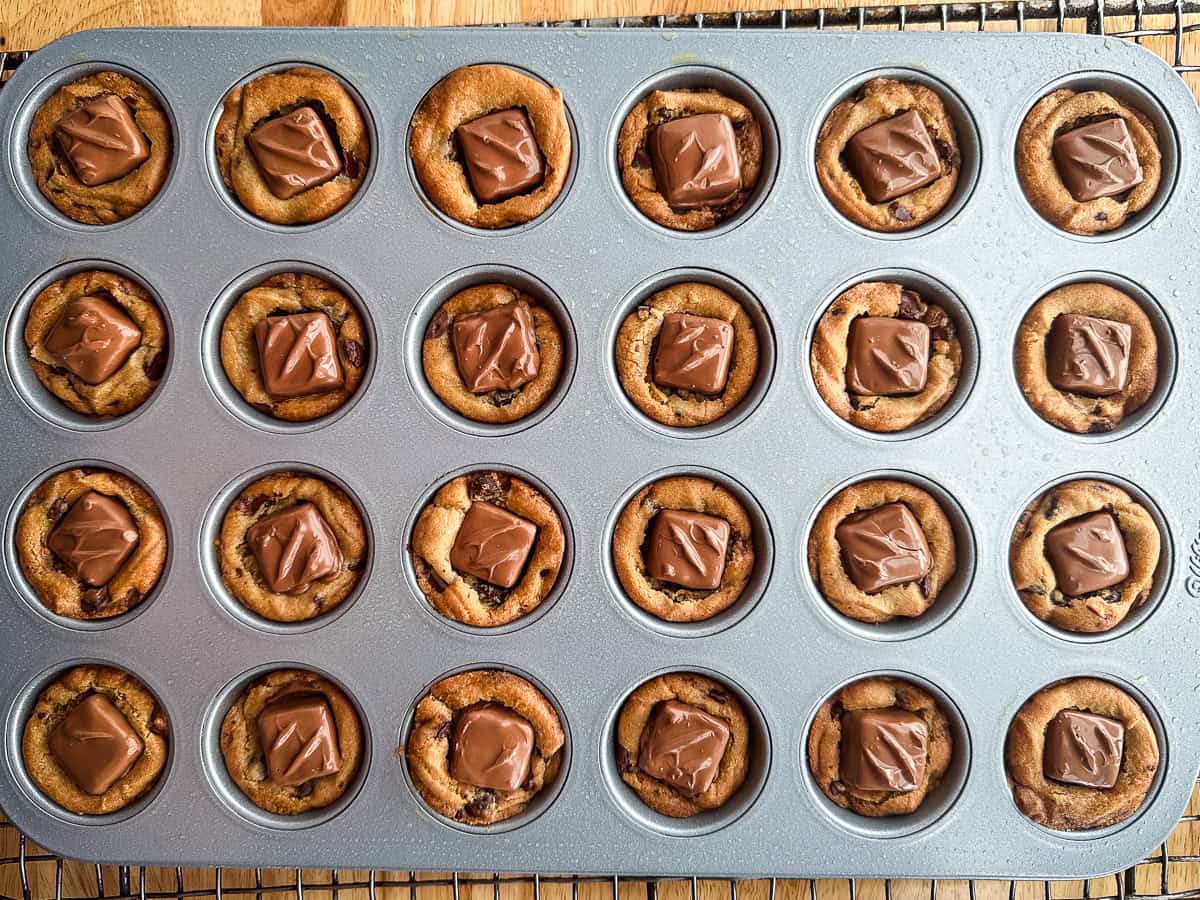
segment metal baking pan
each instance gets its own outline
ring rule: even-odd
[[[279,865],[651,874],[1078,878],[1130,866],[1169,832],[1187,802],[1200,760],[1200,639],[1195,472],[1198,306],[1199,113],[1183,82],[1156,56],[1122,41],[1084,36],[565,30],[130,30],[74,34],[36,53],[0,92],[0,241],[7,377],[0,378],[0,493],[7,508],[0,693],[6,715],[0,805],[38,843],[76,858],[156,864]],[[454,67],[482,61],[519,65],[563,89],[575,132],[575,170],[560,206],[534,224],[498,233],[473,232],[446,221],[424,202],[406,163],[406,125],[426,90]],[[486,832],[457,829],[424,808],[394,751],[416,698],[446,672],[489,664],[525,672],[557,702],[569,735],[562,778],[524,818]],[[217,110],[228,89],[262,68],[295,61],[329,68],[359,92],[374,131],[373,168],[356,202],[317,226],[282,229],[249,220],[219,186],[210,143]],[[570,536],[560,592],[541,614],[491,634],[443,621],[414,590],[404,546],[416,510],[448,474],[487,465],[527,472],[557,500]],[[297,465],[326,472],[350,490],[369,522],[373,560],[358,596],[340,614],[303,627],[269,627],[228,608],[207,541],[225,499],[256,472]],[[53,621],[30,596],[13,561],[11,526],[23,498],[50,470],[89,460],[132,473],[158,497],[172,538],[168,569],[153,597],[121,624],[98,628]],[[318,427],[272,428],[234,401],[212,353],[220,310],[250,275],[301,266],[335,274],[368,312],[374,365],[352,408]],[[1154,597],[1128,624],[1105,636],[1068,638],[1044,629],[1019,603],[1007,571],[1007,542],[1021,509],[1050,484],[1089,471],[1134,487],[1160,519],[1166,544]],[[1121,827],[1069,836],[1025,820],[1009,797],[1002,756],[1006,727],[1023,700],[1050,681],[1097,674],[1128,688],[1146,707],[1159,734],[1163,763],[1146,805]],[[835,418],[819,399],[807,371],[808,340],[819,313],[849,283],[880,276],[899,278],[940,298],[959,319],[968,352],[957,402],[932,425],[898,439],[862,435]],[[957,119],[966,164],[953,215],[902,237],[873,236],[846,223],[819,191],[811,153],[827,109],[874,73],[936,82]],[[755,408],[743,417],[683,435],[650,424],[622,397],[613,368],[612,339],[620,320],[648,290],[688,273],[733,282],[755,299],[767,350]],[[704,470],[754,500],[760,559],[748,602],[734,616],[690,630],[645,619],[624,599],[607,560],[608,535],[623,496],[660,473]],[[911,625],[872,631],[836,617],[812,588],[801,548],[822,501],[850,479],[896,472],[938,491],[958,531],[961,574],[937,609]],[[1012,373],[1012,346],[1021,315],[1046,290],[1088,272],[1142,298],[1160,333],[1162,387],[1144,414],[1110,435],[1077,437],[1053,429],[1024,404]],[[669,233],[640,218],[620,189],[612,147],[624,110],[659,84],[715,85],[755,102],[765,126],[767,168],[754,214],[698,236]],[[113,65],[130,70],[159,92],[176,128],[173,173],[152,206],[121,225],[84,229],[52,213],[31,185],[23,147],[32,110],[62,81]],[[37,690],[61,669],[91,659],[131,669],[159,696],[172,722],[172,758],[155,794],[129,811],[96,823],[57,811],[31,785],[20,762],[19,733]],[[163,384],[140,412],[111,427],[81,427],[31,381],[19,336],[25,308],[42,284],[94,261],[133,273],[156,294],[171,326],[172,358]],[[306,665],[334,677],[359,704],[370,742],[361,778],[334,814],[282,824],[259,817],[225,776],[215,739],[224,703],[256,671]],[[1060,84],[1102,87],[1130,99],[1158,124],[1166,160],[1159,201],[1127,228],[1098,240],[1070,237],[1040,220],[1017,187],[1012,146],[1025,110]],[[418,370],[420,334],[434,306],[457,286],[501,276],[552,291],[569,339],[564,391],[529,427],[479,428],[445,414]],[[913,818],[868,821],[838,811],[815,790],[801,753],[810,718],[830,691],[859,675],[896,672],[937,689],[957,733],[956,761],[939,789]],[[747,788],[719,812],[679,823],[650,814],[617,778],[611,752],[612,723],[626,694],[651,675],[676,668],[713,672],[743,696],[758,735]]]

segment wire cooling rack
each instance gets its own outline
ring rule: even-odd
[[[151,869],[131,866],[89,866],[43,851],[0,815],[0,900],[222,900],[227,897],[260,900],[306,900],[306,895],[326,895],[333,900],[489,900],[547,900],[752,900],[1192,900],[1200,900],[1200,814],[1200,783],[1196,784],[1189,808],[1165,843],[1137,865],[1109,877],[1078,882],[880,881],[712,880],[573,875],[424,874],[413,872],[298,870]],[[1200,97],[1200,60],[1186,60],[1185,36],[1200,31],[1200,0],[1016,0],[1012,2],[962,3],[590,19],[504,27],[569,27],[787,29],[904,29],[909,28],[1084,31],[1144,43],[1165,57]],[[29,51],[0,51],[0,86],[29,55]]]

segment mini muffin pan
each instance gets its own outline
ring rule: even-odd
[[[1195,485],[1200,318],[1200,116],[1185,86],[1158,57],[1126,42],[1077,35],[827,33],[513,28],[435,31],[285,29],[108,31],[72,35],[35,54],[0,91],[0,283],[7,376],[0,376],[0,497],[5,505],[0,806],[36,842],[69,856],[117,862],[450,870],[722,875],[1075,878],[1129,867],[1168,834],[1188,800],[1200,760],[1200,494]],[[561,88],[574,127],[574,171],[559,202],[530,224],[492,233],[458,226],[430,207],[409,172],[407,125],[426,91],[457,66],[483,62],[513,64]],[[296,62],[333,71],[361,98],[374,141],[371,171],[357,198],[331,220],[296,229],[265,225],[237,209],[214,178],[213,123],[225,93],[251,75]],[[561,775],[524,814],[489,830],[448,823],[421,803],[396,752],[420,695],[448,672],[491,667],[512,669],[539,685],[560,711],[568,738]],[[568,530],[568,557],[551,598],[532,616],[492,632],[442,620],[414,587],[406,542],[420,505],[453,474],[487,468],[519,473],[547,492]],[[169,565],[156,592],[132,613],[92,627],[41,610],[14,562],[12,527],[24,497],[49,472],[74,464],[106,465],[134,476],[158,498],[171,538]],[[1063,834],[1034,825],[1016,810],[1004,778],[1003,745],[1012,715],[1040,687],[1073,675],[1107,678],[1136,696],[1157,729],[1163,761],[1147,802],[1131,820],[1102,831]],[[1082,473],[1113,480],[1150,502],[1164,541],[1155,595],[1126,625],[1100,637],[1065,634],[1031,618],[1008,575],[1008,541],[1021,509],[1050,485]],[[226,503],[251,476],[282,469],[327,473],[360,504],[372,548],[360,587],[334,614],[297,626],[276,626],[243,611],[223,591],[210,545]],[[852,429],[826,409],[809,378],[809,343],[817,319],[839,291],[865,278],[892,278],[935,296],[957,321],[966,352],[959,394],[929,423],[895,436]],[[876,236],[845,221],[820,192],[813,165],[816,133],[828,109],[879,73],[921,81],[941,91],[959,127],[964,174],[951,205],[929,225],[903,235]],[[366,313],[371,368],[358,394],[337,414],[294,428],[247,409],[225,381],[215,349],[221,316],[238,290],[268,273],[293,269],[331,276]],[[1146,410],[1106,436],[1072,436],[1037,418],[1017,389],[1011,352],[1027,308],[1054,286],[1088,277],[1123,285],[1148,309],[1160,340],[1160,388]],[[807,530],[820,507],[840,486],[877,475],[911,479],[944,500],[959,542],[959,575],[924,619],[876,628],[844,620],[817,595],[805,564]],[[66,667],[96,660],[128,668],[158,696],[172,724],[171,762],[153,793],[122,813],[90,820],[61,811],[37,791],[24,769],[19,736],[38,691]],[[63,219],[36,193],[24,147],[35,108],[60,84],[106,67],[130,72],[160,95],[176,134],[171,175],[157,199],[125,222],[91,229]],[[745,597],[717,620],[686,627],[651,621],[624,596],[608,558],[613,523],[625,499],[651,479],[678,472],[704,473],[744,496],[756,527],[757,565]],[[629,106],[655,86],[718,88],[748,99],[763,123],[765,168],[751,204],[713,232],[676,234],[647,221],[621,193],[614,139]],[[1024,113],[1046,92],[1057,86],[1106,89],[1133,102],[1156,122],[1164,156],[1164,181],[1155,204],[1118,231],[1086,240],[1058,231],[1035,214],[1018,187],[1013,146]],[[135,276],[158,298],[170,327],[171,362],[157,392],[133,415],[97,424],[69,414],[32,378],[20,333],[31,298],[50,278],[97,265]],[[613,366],[613,335],[640,298],[684,276],[718,283],[745,301],[760,329],[761,372],[751,394],[729,419],[689,433],[652,424],[623,397]],[[336,807],[285,821],[253,808],[226,776],[214,736],[227,706],[254,674],[281,667],[312,668],[339,683],[358,705],[368,740],[362,772]],[[942,700],[957,742],[951,771],[919,811],[901,820],[865,820],[829,804],[810,778],[803,751],[813,713],[837,687],[874,672],[912,678]],[[541,411],[515,425],[485,428],[446,411],[419,369],[421,335],[434,308],[455,290],[486,279],[512,280],[559,315],[567,350],[562,382]],[[723,680],[744,703],[755,734],[747,783],[723,808],[689,820],[669,820],[646,809],[616,773],[611,738],[621,703],[640,682],[670,670],[695,670]]]

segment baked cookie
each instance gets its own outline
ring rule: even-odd
[[[1161,158],[1155,126],[1144,113],[1101,91],[1077,92],[1061,88],[1040,99],[1027,115],[1017,136],[1016,155],[1018,177],[1028,200],[1045,219],[1068,232],[1084,235],[1103,233],[1119,227],[1131,215],[1145,208],[1156,195],[1161,177]]]
[[[752,319],[733,297],[712,285],[696,282],[678,283],[652,295],[627,316],[618,332],[615,351],[618,376],[627,396],[642,412],[663,425],[687,427],[714,422],[738,407],[753,385],[758,371],[758,335]]]
[[[1155,732],[1140,704],[1125,691],[1107,681],[1091,678],[1077,678],[1054,683],[1031,696],[1016,714],[1008,730],[1005,755],[1008,780],[1017,808],[1036,823],[1060,831],[1079,831],[1110,826],[1129,818],[1144,803],[1159,765],[1159,752]]]
[[[881,232],[900,232],[916,228],[937,216],[954,195],[962,163],[955,126],[938,94],[924,85],[875,77],[862,86],[856,94],[835,106],[823,123],[817,139],[816,164],[818,179],[829,200],[843,215],[864,228]],[[897,147],[905,148],[902,156],[897,154]]]
[[[367,559],[367,537],[364,523],[351,497],[333,483],[302,472],[281,471],[266,475],[249,484],[225,511],[217,546],[223,583],[236,599],[252,612],[276,622],[301,622],[329,612],[346,600],[359,581]]]
[[[955,324],[942,307],[925,300],[918,292],[892,282],[862,282],[845,291],[830,305],[817,324],[810,353],[811,370],[819,395],[836,415],[858,427],[881,434],[900,431],[925,421],[949,403],[959,382],[962,365],[962,349]]]
[[[270,813],[289,816],[327,807],[343,796],[359,770],[364,750],[364,732],[353,703],[337,685],[312,671],[281,669],[253,680],[230,706],[221,724],[220,745],[228,774],[252,803]]]
[[[760,177],[763,153],[761,126],[748,107],[714,90],[655,90],[638,102],[624,119],[618,138],[617,156],[624,189],[636,207],[654,222],[674,230],[697,231],[712,228],[736,214],[747,203]]]
[[[361,187],[369,167],[371,151],[369,130],[356,100],[336,77],[320,69],[296,67],[287,70],[269,73],[232,89],[227,96],[215,132],[215,149],[218,167],[225,185],[252,215],[269,222],[282,225],[306,224],[326,219],[346,206]]]
[[[1011,539],[1010,565],[1014,584],[1023,603],[1039,619],[1068,631],[1091,633],[1107,631],[1119,624],[1134,609],[1145,603],[1150,596],[1160,555],[1161,535],[1149,512],[1120,487],[1099,480],[1083,479],[1059,484],[1031,504],[1022,514]]]
[[[536,795],[555,781],[563,764],[564,730],[553,705],[532,683],[517,675],[500,671],[476,670],[453,675],[438,681],[418,703],[406,745],[396,751],[406,759],[413,784],[427,804],[439,814],[468,825],[485,826],[504,821],[523,812]]]
[[[500,65],[472,65],[453,70],[428,93],[412,118],[410,152],[416,177],[433,203],[447,215],[466,225],[490,229],[503,228],[528,222],[545,212],[558,197],[564,187],[572,156],[571,137],[561,91],[513,68]]]
[[[614,529],[612,548],[614,567],[628,597],[642,609],[663,620],[674,622],[706,621],[734,604],[747,587],[755,562],[753,525],[744,507],[729,489],[699,476],[671,476],[657,480],[638,491],[622,510]]]
[[[106,619],[126,612],[144,601],[161,577],[167,557],[167,536],[162,514],[152,496],[135,481],[117,472],[82,468],[63,471],[48,478],[34,490],[17,520],[14,539],[22,572],[42,603],[55,614],[78,620]]]
[[[885,623],[901,617],[917,618],[930,607],[957,570],[956,544],[952,526],[937,500],[926,491],[908,482],[886,479],[875,479],[854,483],[833,496],[819,512],[808,539],[808,567],[814,582],[826,601],[843,615],[867,623]]]
[[[676,672],[655,677],[636,688],[624,702],[617,722],[614,753],[621,777],[650,809],[673,818],[685,818],[719,808],[737,792],[747,778],[752,740],[749,721],[740,701],[720,682],[698,673]]]
[[[564,363],[564,339],[556,316],[535,298],[503,283],[489,283],[472,286],[455,294],[438,308],[426,327],[422,349],[422,365],[427,382],[439,399],[454,411],[473,420],[493,424],[504,424],[520,420],[539,409],[558,385]]]
[[[548,499],[528,482],[504,472],[482,471],[454,478],[441,487],[419,515],[413,529],[410,548],[418,586],[431,605],[445,617],[469,625],[485,627],[501,626],[529,614],[545,600],[558,578],[565,550],[565,534],[558,515]]]
[[[1112,431],[1125,417],[1143,406],[1151,397],[1157,381],[1158,356],[1156,335],[1148,318],[1133,297],[1102,283],[1084,282],[1059,287],[1039,300],[1024,317],[1017,335],[1015,358],[1017,380],[1027,401],[1041,417],[1057,427],[1076,433],[1104,433]]]
[[[27,773],[40,790],[60,807],[81,815],[105,815],[124,809],[150,791],[161,775],[167,761],[169,733],[167,717],[152,694],[135,677],[119,669],[97,665],[83,665],[66,671],[41,692],[22,733],[22,755]]]
[[[816,714],[807,739],[809,769],[821,791],[837,806],[867,817],[906,815],[916,811],[942,780],[953,756],[954,748],[949,722],[932,694],[907,681],[891,677],[869,677],[843,687],[823,703]]]
[[[153,93],[140,82],[113,71],[98,71],[58,88],[34,115],[28,139],[28,155],[34,178],[42,195],[66,216],[85,225],[113,224],[132,216],[152,201],[164,184],[172,161],[172,135],[170,121]]]
[[[122,415],[136,409],[153,393],[166,370],[169,340],[163,315],[147,290],[136,282],[112,272],[88,270],[54,282],[38,294],[30,308],[23,334],[33,371],[44,387],[73,411],[97,418]]]
[[[347,402],[357,390],[366,371],[368,354],[365,324],[354,303],[326,279],[305,273],[277,273],[243,294],[225,317],[221,333],[221,362],[227,377],[246,402],[265,413],[283,421],[304,422],[330,414]]]

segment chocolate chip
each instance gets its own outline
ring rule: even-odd
[[[897,202],[892,202],[888,208],[889,212],[897,221],[904,222],[912,221],[913,217],[909,210],[901,205]]]
[[[480,600],[484,603],[493,606],[497,606],[501,604],[508,595],[509,590],[480,580],[476,580],[475,590]]]
[[[484,816],[493,811],[496,805],[496,796],[494,792],[490,790],[480,790],[472,800],[464,807],[463,812],[468,816],[475,818],[479,818]]]
[[[1099,419],[1089,424],[1088,433],[1104,433],[1111,432],[1115,427],[1115,423],[1108,419]]]
[[[450,322],[450,318],[445,309],[439,309],[434,315],[427,327],[425,336],[426,340],[436,339],[446,334],[449,329]]]
[[[313,781],[309,780],[298,785],[294,788],[294,793],[297,798],[302,799],[309,797],[313,793],[314,789]]]
[[[901,289],[898,313],[901,318],[917,320],[921,318],[926,312],[927,307],[917,292]]]
[[[1096,221],[1101,222],[1107,222],[1108,218],[1107,214],[1102,211],[1096,213],[1094,217]]]
[[[633,168],[644,169],[650,169],[652,166],[652,160],[649,154],[644,147],[639,147],[635,153],[634,157],[631,164]]]
[[[271,499],[269,495],[262,494],[240,498],[236,506],[240,511],[250,515],[254,515],[258,513],[264,505],[268,503]]]
[[[633,771],[633,767],[631,757],[628,751],[623,745],[617,744],[615,752],[618,769],[625,772]]]
[[[484,501],[493,502],[501,498],[504,494],[505,486],[499,473],[490,471],[472,474],[468,479],[468,495],[472,501]]]
[[[353,180],[358,178],[361,172],[362,167],[358,159],[352,155],[346,155],[343,169],[345,176]]]
[[[160,351],[143,367],[146,375],[150,380],[155,381],[161,380],[165,372],[168,357],[166,351]]]
[[[444,739],[448,737],[452,728],[452,720],[447,720],[440,724],[434,737],[439,740]]]
[[[361,368],[363,364],[364,352],[363,344],[353,340],[346,340],[342,342],[342,351],[348,364],[355,368]]]
[[[166,735],[169,730],[169,726],[167,718],[162,710],[156,708],[149,721],[149,730],[153,733],[159,735]]]
[[[63,497],[56,497],[49,506],[47,513],[49,518],[56,521],[62,517],[68,510],[70,505]]]
[[[492,393],[492,400],[495,405],[501,407],[509,405],[518,395],[518,391],[502,390],[498,390]]]
[[[717,703],[724,704],[728,703],[731,699],[729,694],[725,690],[718,688],[713,688],[708,691],[708,696]]]
[[[82,594],[81,599],[81,605],[85,612],[92,613],[97,611],[108,605],[111,601],[111,597],[108,590],[107,586],[100,586],[102,587],[85,590]]]
[[[1053,518],[1059,506],[1059,499],[1057,495],[1052,493],[1043,502],[1044,512],[1045,518]]]
[[[935,139],[934,143],[940,158],[953,168],[958,168],[961,163],[961,154],[955,149],[951,148],[947,142]]]

